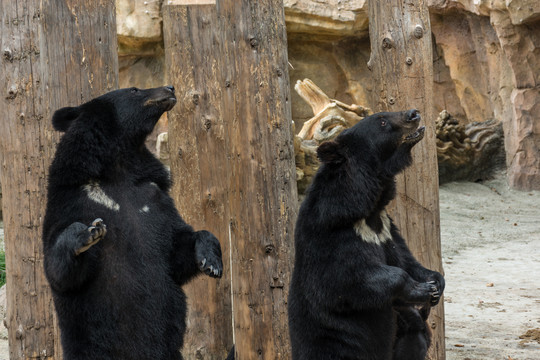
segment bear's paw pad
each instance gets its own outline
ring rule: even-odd
[[[96,218],[92,223],[87,229],[88,236],[86,241],[83,246],[76,250],[75,254],[78,255],[86,251],[105,237],[107,231],[106,226],[101,218]]]

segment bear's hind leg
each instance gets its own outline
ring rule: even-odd
[[[394,308],[397,312],[397,329],[396,338],[394,343],[393,356],[393,360],[425,360],[431,341],[431,333],[427,326],[426,321],[429,314],[429,307],[425,306],[419,309],[411,306],[405,307]]]

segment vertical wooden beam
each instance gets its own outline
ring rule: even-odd
[[[52,112],[62,106],[79,104],[117,86],[117,49],[114,0],[87,0],[11,0],[0,2],[0,52],[0,108],[3,116],[0,122],[0,173],[3,190],[3,206],[7,271],[7,311],[6,320],[9,331],[10,359],[62,359],[58,327],[55,322],[54,309],[48,284],[44,276],[41,228],[45,208],[47,171],[59,137],[52,129],[50,121]]]
[[[215,233],[221,241],[224,250],[225,276],[217,285],[198,281],[188,288],[190,315],[184,355],[188,357],[197,352],[205,358],[220,358],[224,347],[236,342],[237,359],[286,359],[290,357],[286,310],[289,281],[293,256],[292,234],[297,211],[297,200],[286,47],[283,1],[221,0],[215,6],[164,7],[166,58],[169,80],[176,87],[180,101],[170,118],[169,142],[171,155],[171,169],[176,183],[173,192],[184,217],[197,227],[207,228]],[[187,3],[177,0],[174,4]]]
[[[229,229],[232,263],[231,267],[234,317],[234,336],[237,348],[237,358],[241,360],[264,359],[290,359],[290,345],[287,320],[287,301],[293,258],[293,229],[297,213],[298,203],[296,186],[287,53],[287,45],[283,0],[221,0],[216,3],[220,34],[219,40],[223,47],[222,77],[220,82],[223,93],[223,118],[229,132],[227,152],[229,167],[228,187]]]
[[[371,56],[368,66],[373,72],[373,92],[378,111],[395,111],[413,108],[420,110],[426,130],[425,138],[413,150],[414,165],[398,177],[397,195],[392,207],[392,215],[413,253],[424,266],[442,272],[442,265],[440,241],[439,201],[438,192],[438,172],[435,141],[435,117],[432,104],[433,79],[431,30],[428,9],[428,0],[369,0]],[[433,340],[429,355],[430,359],[445,360],[444,321],[443,301],[433,309],[429,322],[433,329]]]
[[[231,277],[228,234],[229,225],[228,196],[228,178],[233,175],[229,172],[227,150],[229,131],[224,119],[222,104],[222,93],[224,86],[221,80],[221,68],[226,62],[220,55],[219,31],[215,4],[209,4],[204,4],[163,6],[163,13],[165,52],[168,82],[177,88],[178,105],[169,113],[169,145],[171,156],[171,171],[174,182],[172,193],[181,214],[185,220],[197,229],[207,229],[214,233],[220,241],[223,252],[224,268],[223,278],[218,280],[202,276],[185,287],[188,300],[188,327],[184,340],[183,356],[187,359],[224,359],[232,344]]]

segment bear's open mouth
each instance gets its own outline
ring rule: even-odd
[[[425,126],[421,126],[414,132],[406,136],[403,141],[406,143],[412,142],[416,142],[420,141],[423,137],[425,132]]]
[[[165,111],[169,111],[173,108],[177,101],[178,100],[174,97],[171,97],[164,100],[163,100],[165,107],[166,105]]]

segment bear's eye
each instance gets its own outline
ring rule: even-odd
[[[130,90],[132,94],[134,94],[138,92],[140,90],[138,88],[134,87],[132,88],[130,89],[132,90]]]
[[[387,121],[385,120],[381,120],[381,126],[384,127],[387,125]]]

